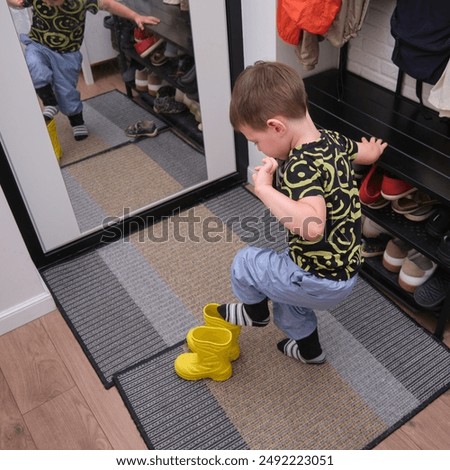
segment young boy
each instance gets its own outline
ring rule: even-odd
[[[94,14],[100,9],[135,22],[138,28],[143,29],[145,24],[157,25],[160,20],[152,16],[143,16],[115,0],[7,0],[8,6],[18,9],[32,7],[32,25],[28,35],[22,34],[20,38],[22,43],[26,46],[25,57],[36,92],[44,105],[43,114],[48,123],[60,111],[69,117],[75,140],[82,140],[88,137],[88,130],[84,122],[82,111],[82,104],[77,87],[78,80],[81,69],[82,57],[80,50],[84,35],[86,16],[88,11]]]
[[[243,71],[236,81],[232,94],[230,109],[230,118],[233,128],[240,132],[262,152],[266,155],[252,177],[256,195],[289,232],[289,249],[281,254],[269,249],[247,247],[237,253],[231,268],[231,280],[233,291],[241,303],[220,305],[217,312],[231,324],[264,327],[269,323],[268,299],[272,300],[274,322],[288,337],[277,344],[279,350],[288,356],[309,364],[319,364],[325,362],[325,355],[321,348],[314,309],[328,309],[343,301],[350,293],[355,284],[360,265],[361,209],[352,162],[367,165],[376,161],[388,145],[379,139],[371,138],[355,142],[335,132],[316,128],[308,112],[306,95],[303,82],[294,69],[278,62],[258,62]]]

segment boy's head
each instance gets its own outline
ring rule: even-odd
[[[266,62],[260,61],[251,66],[247,67],[238,77],[233,88],[230,107],[230,120],[234,129],[238,131],[244,126],[259,130],[265,130],[268,120],[278,116],[293,119],[303,118],[307,112],[307,97],[302,79],[294,69],[284,64],[277,62]]]

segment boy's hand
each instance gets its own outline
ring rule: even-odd
[[[358,155],[356,159],[355,158],[355,163],[368,165],[373,163],[378,160],[378,159],[386,148],[388,144],[384,142],[379,138],[371,137],[369,141],[364,137],[362,137],[361,142],[358,142]]]
[[[276,171],[278,167],[278,163],[274,158],[270,157],[265,157],[262,161],[262,165],[256,166],[255,171],[252,176],[253,181],[255,186],[255,191],[264,186],[268,186],[272,187],[273,175]]]
[[[147,24],[152,25],[156,25],[160,23],[160,19],[155,17],[151,16],[136,15],[135,19],[134,20],[138,28],[142,30],[144,29],[144,25]]]

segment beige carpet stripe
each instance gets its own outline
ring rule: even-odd
[[[110,216],[122,216],[127,211],[133,211],[170,196],[184,188],[147,155],[134,144],[130,144],[83,161],[66,169],[77,180],[80,185],[101,208]]]
[[[244,439],[252,449],[298,449],[300,443],[303,449],[351,449],[364,447],[367,443],[367,437],[379,434],[387,427],[349,385],[344,381],[329,363],[319,366],[308,366],[287,358],[276,349],[276,343],[283,338],[283,334],[272,324],[265,328],[249,328],[243,329],[240,337],[241,357],[233,363],[233,377],[226,382],[220,383],[208,381],[208,386]]]
[[[188,211],[183,212],[177,217],[159,223],[131,237],[132,241],[151,265],[170,286],[172,290],[195,316],[201,321],[203,306],[211,302],[227,302],[235,300],[231,291],[229,270],[236,251],[245,246],[238,237],[223,225],[222,221],[204,206],[200,205]],[[166,242],[143,243],[149,239],[162,239]],[[192,281],[198,286],[203,288],[193,287]]]

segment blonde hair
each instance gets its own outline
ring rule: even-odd
[[[307,96],[303,81],[297,72],[291,67],[279,62],[269,62],[259,61],[248,67],[241,72],[236,81],[232,92],[229,115],[231,124],[235,130],[239,130],[244,124],[256,129],[261,130],[265,128],[267,120],[277,116],[283,116],[289,118],[303,118],[307,111]]]

